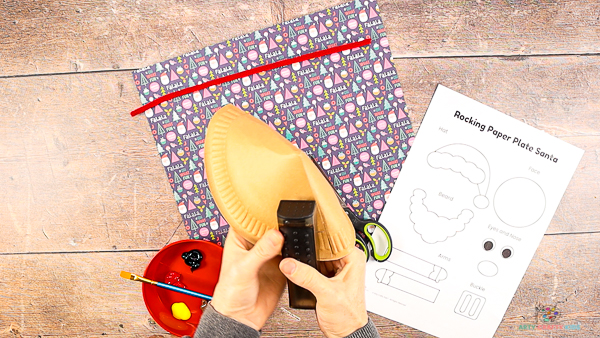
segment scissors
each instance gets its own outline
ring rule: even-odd
[[[362,220],[345,204],[337,192],[336,193],[340,204],[353,225],[356,233],[355,246],[364,252],[367,260],[368,261],[370,255],[378,262],[384,262],[390,257],[392,250],[392,240],[389,232],[382,223],[372,219]],[[315,158],[311,156],[312,160],[319,170],[335,191],[335,189],[322,169],[318,164]]]

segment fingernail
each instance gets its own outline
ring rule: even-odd
[[[287,275],[292,275],[296,268],[296,265],[294,261],[290,259],[283,261],[280,268],[283,273]]]

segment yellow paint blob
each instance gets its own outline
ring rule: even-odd
[[[189,309],[186,304],[182,302],[177,302],[179,303],[173,303],[171,307],[173,317],[179,320],[187,320],[191,318],[191,313]]]

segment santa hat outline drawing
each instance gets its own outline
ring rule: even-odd
[[[443,169],[452,171],[460,174],[478,187],[479,194],[473,198],[473,204],[480,209],[486,209],[489,205],[489,199],[486,197],[490,182],[490,166],[485,156],[478,150],[468,145],[462,144],[451,144],[442,147],[431,153],[427,156],[427,161],[430,166],[435,169]]]

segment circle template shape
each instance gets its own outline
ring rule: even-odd
[[[539,220],[544,213],[546,204],[545,195],[543,191],[539,185],[530,179],[518,177],[510,179],[501,184],[494,196],[494,208],[497,215],[504,223],[510,226],[520,228],[531,226]]]

